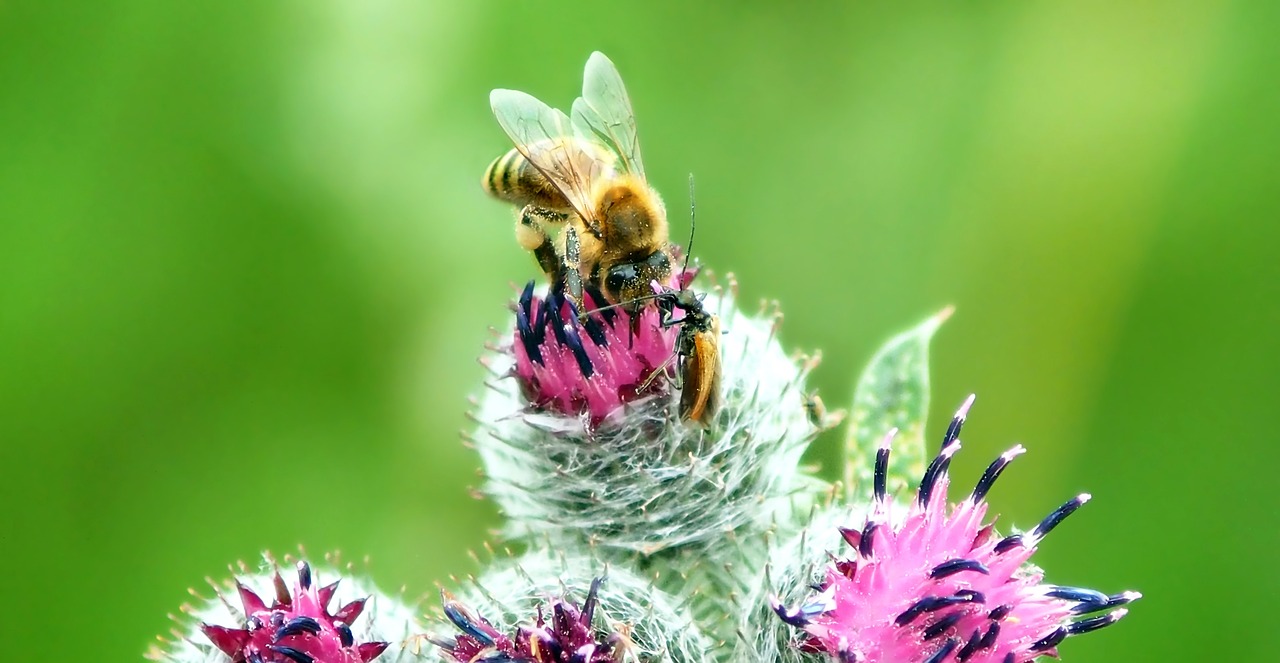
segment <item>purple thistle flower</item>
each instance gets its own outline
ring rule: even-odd
[[[625,637],[616,632],[598,639],[592,627],[601,577],[592,582],[588,595],[580,608],[567,598],[552,600],[546,608],[539,607],[534,623],[517,627],[514,637],[508,637],[482,617],[476,615],[446,592],[441,591],[445,616],[463,633],[452,638],[432,639],[434,643],[460,663],[619,663],[625,648]]]
[[[514,373],[525,397],[534,408],[574,417],[585,414],[594,427],[624,404],[664,389],[668,380],[654,380],[656,370],[668,375],[675,369],[671,362],[677,331],[675,326],[662,327],[657,307],[645,304],[635,314],[622,307],[600,309],[608,304],[597,292],[589,292],[583,296],[588,315],[579,319],[580,310],[561,292],[554,289],[543,296],[534,294],[534,282],[530,281],[523,290],[515,306],[516,321],[513,349],[515,360]],[[694,274],[691,270],[683,276],[673,276],[667,287],[676,288],[691,281]]]
[[[797,606],[788,608],[771,597],[770,604],[782,620],[806,633],[799,647],[808,652],[823,652],[844,663],[1020,663],[1057,654],[1057,645],[1069,636],[1093,631],[1118,621],[1128,611],[1115,608],[1141,597],[1136,591],[1107,595],[1093,590],[1044,584],[1042,571],[1027,562],[1043,538],[1091,497],[1082,493],[1059,507],[1028,533],[999,537],[991,524],[983,522],[987,509],[986,494],[1011,460],[1025,451],[1019,444],[989,465],[970,495],[957,505],[947,506],[948,465],[960,445],[957,438],[973,397],[958,412],[945,436],[941,451],[924,472],[915,498],[904,512],[887,495],[887,471],[892,430],[877,453],[874,476],[874,503],[861,529],[839,529],[853,555],[831,562],[814,594]]]
[[[274,576],[276,597],[269,606],[259,595],[239,581],[236,586],[246,619],[244,627],[238,628],[202,623],[201,629],[211,642],[235,663],[367,663],[375,659],[389,646],[389,642],[375,641],[356,644],[350,625],[363,613],[366,599],[350,601],[331,614],[327,608],[337,588],[337,582],[321,587],[314,583],[310,566],[304,561],[298,561],[298,577],[291,590],[277,571]]]

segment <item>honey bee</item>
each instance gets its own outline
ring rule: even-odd
[[[493,90],[489,99],[496,119],[514,143],[514,148],[494,161],[485,172],[481,186],[494,197],[521,207],[515,223],[518,244],[532,252],[554,287],[564,286],[572,299],[582,304],[583,282],[600,291],[610,304],[624,303],[634,312],[647,298],[651,281],[665,282],[672,272],[666,212],[661,198],[645,179],[631,102],[614,64],[599,51],[590,56],[585,68],[582,95],[572,104],[570,117],[523,92],[501,89]]]

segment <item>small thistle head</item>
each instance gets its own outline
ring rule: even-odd
[[[461,599],[442,591],[444,616],[447,623],[439,635],[430,638],[450,661],[468,662],[526,661],[530,663],[644,663],[662,661],[693,663],[705,661],[712,646],[674,598],[623,568],[607,568],[597,561],[580,557],[560,557],[546,551],[534,551],[518,559],[496,560],[483,575],[461,591]]]
[[[835,528],[848,553],[836,556],[814,582],[808,572],[792,578],[813,586],[807,593],[798,581],[786,588],[790,605],[770,597],[771,606],[782,622],[802,632],[790,655],[793,659],[820,652],[842,662],[985,663],[1022,662],[1057,654],[1057,645],[1068,636],[1094,631],[1123,617],[1127,611],[1116,608],[1140,597],[1135,591],[1108,595],[1093,590],[1042,583],[1043,571],[1027,563],[1041,539],[1090,498],[1086,493],[1069,500],[1029,532],[1000,538],[984,519],[987,510],[986,495],[1010,461],[1025,451],[1019,444],[991,463],[971,493],[956,505],[947,505],[948,465],[959,446],[958,435],[966,404],[948,432],[942,449],[925,470],[913,501],[904,507],[892,502],[886,490],[890,434],[876,455],[873,503],[858,527]],[[806,560],[794,559],[782,562],[805,565]],[[839,518],[825,513],[820,521]],[[831,539],[831,531],[817,533]]]
[[[596,578],[580,606],[568,597],[552,598],[546,606],[538,606],[533,623],[518,626],[513,636],[509,637],[447,593],[442,591],[442,601],[444,614],[462,633],[454,638],[435,640],[435,644],[460,663],[489,660],[508,661],[595,663],[621,663],[625,650],[625,638],[618,632],[597,636],[593,623],[601,578]]]
[[[672,326],[662,326],[655,306],[644,306],[633,314],[627,307],[603,308],[607,303],[599,294],[585,293],[583,305],[590,313],[580,317],[578,307],[557,289],[538,296],[534,291],[534,284],[531,280],[523,290],[515,306],[514,375],[532,409],[573,417],[585,417],[593,428],[627,404],[643,396],[661,391],[667,381],[654,379],[657,373],[669,374],[677,330]]]
[[[544,365],[531,359],[529,316],[544,320],[545,300],[518,305],[514,349],[500,348],[487,362],[498,379],[490,382],[475,417],[479,426],[473,440],[488,478],[485,490],[507,517],[507,535],[589,542],[609,549],[648,554],[690,544],[712,546],[728,532],[771,522],[772,508],[786,502],[811,480],[798,470],[800,456],[818,430],[806,417],[803,379],[814,362],[801,363],[786,354],[776,336],[779,314],[746,315],[737,308],[732,286],[709,293],[699,303],[724,332],[715,339],[719,356],[718,409],[701,424],[680,417],[681,388],[673,378],[679,363],[672,344],[676,327],[663,328],[654,305],[642,307],[634,339],[630,338],[630,323],[623,309],[609,309],[614,321],[598,320],[605,344],[583,341],[599,334],[579,326],[581,347],[595,373],[579,371],[575,341],[566,346],[547,328],[538,349]],[[555,327],[579,325],[570,306],[560,302]],[[645,389],[641,385],[662,365],[670,366]],[[599,403],[618,407],[601,420]],[[532,389],[555,406],[529,397]],[[568,391],[551,388],[574,384]],[[567,412],[561,405],[577,403]]]
[[[297,561],[295,578],[288,582],[276,568],[252,578],[234,581],[235,597],[229,596],[228,587],[212,583],[219,597],[199,606],[186,606],[183,610],[195,618],[195,628],[167,650],[155,649],[148,656],[154,660],[181,663],[220,661],[234,663],[350,663],[388,662],[398,657],[382,656],[394,642],[399,642],[417,629],[409,609],[386,597],[366,594],[351,599],[352,591],[342,591],[347,597],[335,603],[341,581],[321,585],[317,574],[306,561]]]

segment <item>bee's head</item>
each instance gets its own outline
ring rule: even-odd
[[[666,283],[671,273],[671,260],[665,251],[656,251],[641,260],[616,264],[609,268],[604,279],[603,288],[606,298],[615,303],[633,302],[625,307],[632,312],[639,309],[645,301],[652,299],[651,282]]]

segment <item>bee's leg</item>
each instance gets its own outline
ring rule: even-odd
[[[540,267],[554,285],[563,279],[563,266],[552,241],[545,229],[546,224],[562,224],[568,216],[564,214],[544,209],[531,205],[526,205],[520,212],[517,219],[515,230],[517,242],[525,249],[533,253]]]
[[[565,228],[565,253],[563,261],[563,282],[569,297],[574,304],[581,312],[585,304],[583,296],[583,284],[580,271],[581,247],[575,226],[571,224]]]

